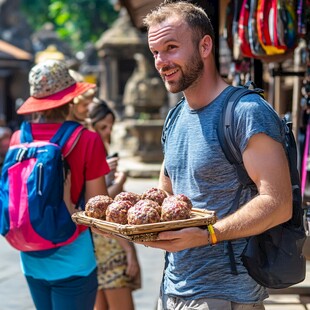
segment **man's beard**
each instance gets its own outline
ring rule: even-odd
[[[186,64],[183,71],[180,67],[179,69],[182,74],[181,78],[177,81],[171,83],[166,81],[165,80],[163,76],[163,78],[166,88],[166,89],[172,93],[176,93],[181,92],[187,89],[191,86],[198,80],[202,73],[204,66],[199,54],[197,53],[196,52]]]

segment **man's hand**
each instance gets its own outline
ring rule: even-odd
[[[167,231],[159,233],[157,240],[153,241],[145,242],[136,242],[136,243],[155,248],[161,249],[170,252],[177,252],[185,249],[202,246],[208,244],[208,231],[197,227],[193,227],[189,228],[185,228],[180,230],[174,231]]]
[[[117,169],[118,165],[119,157],[111,157],[113,158],[109,158],[108,157],[107,162],[109,166],[110,170],[115,172]]]

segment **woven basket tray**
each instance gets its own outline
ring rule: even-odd
[[[188,227],[197,227],[206,226],[210,224],[214,224],[216,221],[216,217],[215,212],[206,210],[202,210],[193,208],[191,214],[191,219],[162,222],[149,224],[135,225],[130,225],[128,224],[124,225],[110,222],[86,216],[84,211],[77,212],[72,215],[72,218],[75,223],[88,226],[93,227],[103,232],[116,235],[132,241],[152,241],[156,240],[158,233],[162,231],[175,230]]]

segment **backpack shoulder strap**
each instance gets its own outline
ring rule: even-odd
[[[58,130],[55,134],[50,140],[50,142],[58,144],[62,148],[62,152],[65,159],[69,155],[77,143],[81,135],[83,130],[86,129],[84,126],[77,122],[73,121],[65,121]],[[84,182],[78,199],[76,205],[76,210],[82,210],[85,206],[85,200],[86,182],[84,176]]]
[[[55,134],[50,140],[50,142],[57,144],[61,147],[63,151],[64,157],[68,156],[78,141],[81,135],[83,130],[85,129],[80,123],[73,121],[65,121],[58,130]]]
[[[69,145],[77,142],[76,140],[80,137],[82,130],[85,129],[82,125],[77,122],[73,121],[65,121],[58,130],[55,134],[49,141],[58,145],[68,151],[70,149]],[[20,131],[20,143],[29,143],[34,141],[31,128],[31,124],[27,121],[25,121],[21,124]]]
[[[224,153],[228,161],[232,164],[238,165],[238,164],[242,163],[242,156],[236,144],[234,137],[235,132],[234,123],[234,111],[236,106],[242,97],[248,94],[253,94],[253,93],[261,95],[263,91],[258,88],[250,89],[252,83],[239,87],[232,87],[230,91],[226,97],[220,117],[218,128],[218,138]]]
[[[234,110],[241,97],[251,93],[261,94],[263,90],[256,88],[253,82],[250,81],[243,86],[232,87],[226,97],[220,117],[217,131],[219,142],[227,160],[235,167],[240,185],[239,186],[229,213],[235,212],[238,208],[242,190],[244,186],[251,186],[253,182],[248,175],[246,170],[243,164],[242,155],[234,139],[235,130],[234,125]],[[228,241],[227,243],[231,272],[234,276],[238,274],[233,247],[231,241]]]
[[[33,137],[30,123],[27,121],[23,121],[20,128],[20,142],[23,143],[28,143],[33,142]]]
[[[243,185],[248,185],[253,183],[249,177],[245,169],[243,164],[242,155],[236,143],[235,139],[234,116],[234,111],[236,106],[242,97],[248,94],[254,93],[260,95],[263,91],[258,88],[249,89],[253,87],[253,83],[249,81],[245,86],[237,87],[232,87],[230,91],[226,97],[220,117],[218,127],[218,136],[221,147],[228,161],[233,165],[234,165],[237,171],[239,182]]]

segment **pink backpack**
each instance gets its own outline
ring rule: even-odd
[[[77,142],[84,127],[76,122],[64,122],[50,141],[33,141],[31,130],[31,125],[27,122],[22,123],[20,134],[20,144],[10,146],[5,158],[2,170],[0,189],[0,232],[13,247],[21,251],[38,251],[54,249],[67,244],[76,239],[80,231],[77,225],[72,221],[71,216],[63,200],[63,194],[64,182],[67,166],[65,158],[71,151]]]

